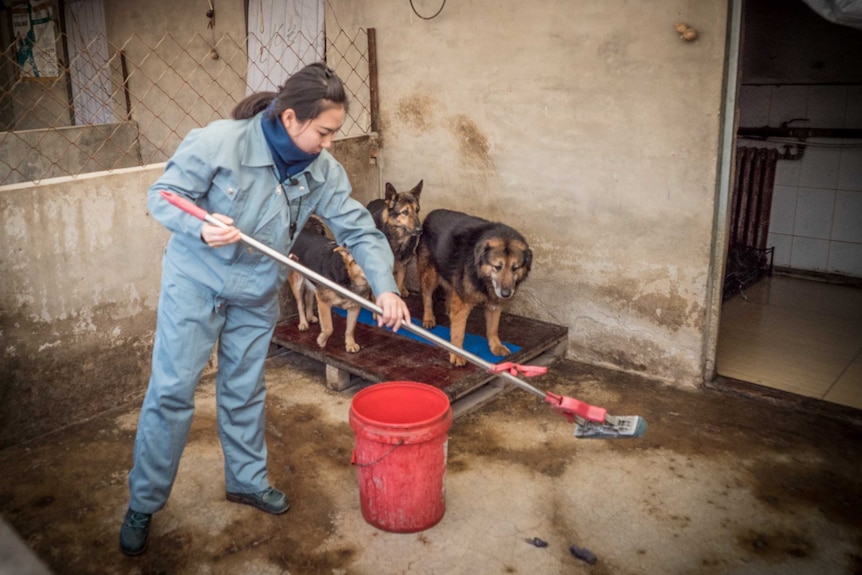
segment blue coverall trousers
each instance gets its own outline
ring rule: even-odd
[[[216,342],[218,366],[216,393],[218,429],[225,462],[225,491],[244,493],[260,492],[268,487],[264,408],[265,399],[264,364],[278,314],[278,305],[276,297],[255,306],[235,305],[203,293],[191,282],[171,275],[163,283],[159,302],[157,331],[154,342],[152,372],[140,415],[134,449],[134,465],[129,475],[130,508],[141,513],[153,513],[165,506],[174,482],[193,416],[195,388]]]

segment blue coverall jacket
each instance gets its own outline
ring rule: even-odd
[[[228,492],[252,493],[267,489],[266,446],[264,438],[264,362],[279,313],[278,292],[289,270],[283,265],[241,242],[213,249],[200,238],[203,222],[168,203],[158,192],[165,189],[192,200],[208,212],[231,216],[238,229],[282,253],[289,253],[291,221],[299,231],[313,212],[327,223],[339,244],[347,247],[363,269],[375,294],[397,290],[392,273],[393,256],[384,235],[377,230],[367,209],[351,197],[351,187],[343,167],[325,150],[292,182],[280,182],[258,116],[247,120],[220,120],[189,133],[168,162],[162,176],[149,188],[148,207],[152,216],[172,232],[163,257],[162,282],[150,381],[141,412],[135,444],[133,468],[129,476],[130,509],[150,514],[164,507],[172,487],[194,412],[194,390],[217,342],[217,404],[219,433],[225,458],[225,485]]]

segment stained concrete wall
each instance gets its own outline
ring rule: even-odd
[[[0,448],[48,432],[125,403],[141,395],[147,382],[158,295],[161,255],[168,236],[165,230],[147,214],[145,192],[161,171],[161,166],[43,181],[39,186],[27,183],[0,188],[0,280]]]
[[[377,138],[373,135],[341,139],[334,142],[330,150],[334,157],[341,163],[349,177],[352,189],[352,196],[364,205],[376,198],[382,197],[382,188],[380,178],[380,172],[376,157],[378,150]]]
[[[545,0],[500,3],[492,0],[447,3],[437,18],[422,20],[401,0],[328,0],[327,21],[337,20],[343,28],[375,27],[377,38],[382,145],[382,179],[405,189],[424,178],[423,213],[444,206],[508,223],[526,235],[535,253],[534,269],[511,309],[525,315],[569,326],[569,357],[691,387],[702,382],[705,373],[713,227],[716,199],[728,3],[722,0],[653,0],[649,2]],[[696,42],[683,42],[673,30],[675,21],[683,21],[700,31]],[[441,5],[427,0],[413,3],[423,16],[431,16]]]

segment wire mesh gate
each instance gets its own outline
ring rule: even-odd
[[[88,43],[73,52],[56,77],[34,79],[21,74],[18,45],[14,42],[0,54],[0,185],[145,165],[167,160],[189,130],[228,116],[234,105],[245,97],[249,63],[247,48],[252,35],[237,39],[225,33],[217,38],[199,34],[180,38],[168,32],[155,42],[134,34],[119,44],[110,44],[104,36],[90,38]],[[304,65],[323,58],[343,80],[350,99],[350,109],[339,137],[365,136],[377,131],[376,45],[374,28],[350,33],[342,29],[326,36],[325,58],[306,53],[295,55]],[[282,84],[288,73],[282,67],[282,77],[270,78],[273,86]],[[67,47],[69,38],[60,33],[56,46]]]

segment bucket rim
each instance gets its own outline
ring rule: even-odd
[[[431,385],[419,382],[406,380],[404,381],[391,381],[374,384],[359,391],[352,399],[350,409],[350,415],[366,427],[382,430],[401,430],[413,428],[420,428],[431,425],[446,419],[451,413],[451,399],[441,390]],[[389,422],[376,420],[361,412],[356,406],[373,394],[385,393],[394,387],[419,389],[441,401],[441,409],[429,417],[421,420],[408,422]]]

